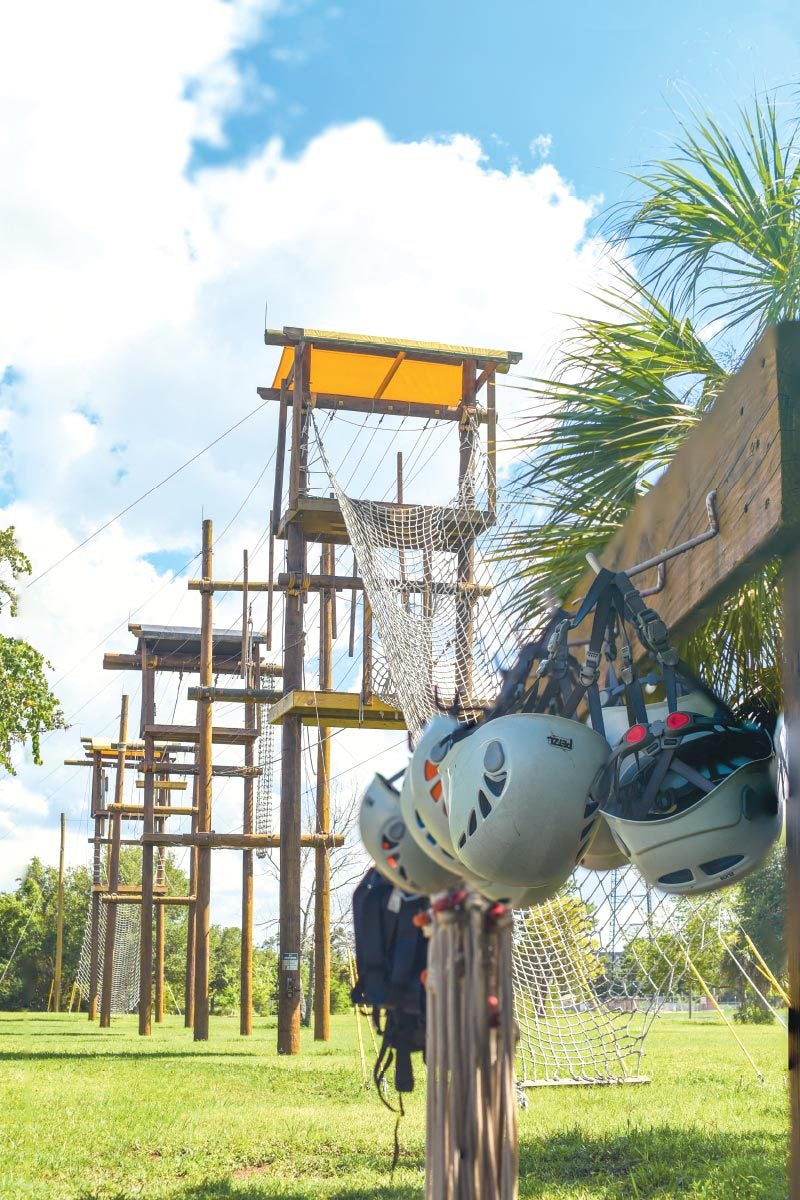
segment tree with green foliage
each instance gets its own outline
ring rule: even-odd
[[[50,666],[41,653],[24,640],[0,633],[0,757],[0,765],[10,774],[15,774],[12,758],[13,747],[30,742],[35,763],[41,764],[40,740],[42,732],[65,727],[65,719],[58,701],[52,692],[46,677],[46,671]],[[16,616],[18,611],[18,596],[14,585],[21,574],[31,574],[31,562],[16,543],[14,527],[0,530],[0,615]]]
[[[640,198],[611,214],[610,224],[617,251],[617,277],[591,299],[594,315],[578,317],[553,374],[534,381],[531,416],[521,434],[528,460],[518,475],[520,503],[530,505],[536,515],[508,546],[520,565],[519,613],[529,623],[539,623],[554,600],[564,600],[585,569],[585,551],[598,551],[622,523],[640,495],[648,490],[769,324],[800,317],[800,163],[796,115],[779,121],[776,101],[769,100],[741,113],[739,128],[731,135],[709,117],[692,113],[670,158],[652,163],[633,179]],[[684,653],[733,703],[756,699],[776,711],[780,704],[780,581],[778,563],[771,563],[728,599],[690,639]]]

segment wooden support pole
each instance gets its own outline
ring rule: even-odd
[[[300,1049],[300,1033],[301,881],[302,727],[299,716],[291,716],[284,721],[282,738],[280,816],[280,931],[278,1029],[277,1049],[279,1054],[298,1054]],[[286,593],[284,608],[284,687],[287,692],[302,686],[304,649],[303,596],[300,591]],[[305,397],[306,363],[305,347],[301,343],[295,351],[293,414],[293,440],[290,467],[290,506],[306,486],[303,407]],[[287,568],[290,573],[304,576],[306,565],[306,545],[303,530],[297,522],[290,522],[287,535]]]
[[[252,1035],[253,996],[253,849],[245,849],[242,856],[242,912],[240,962],[240,1034],[246,1037]],[[245,585],[243,592],[243,645],[242,658],[248,662],[243,676],[247,688],[251,688],[255,681],[252,665],[249,661],[247,642],[248,614],[248,594],[246,585],[248,578],[248,558],[245,550],[243,564],[243,578]],[[243,833],[249,836],[253,831],[253,812],[254,792],[252,775],[244,779],[243,812]],[[256,725],[256,708],[251,702],[245,706],[245,726],[249,728]],[[246,767],[254,765],[254,742],[247,742],[244,753]]]
[[[354,585],[351,592],[348,656],[353,659],[355,652],[356,609],[357,599],[357,591]],[[354,579],[357,575],[357,561],[355,551],[353,557],[352,575]]]
[[[372,697],[373,656],[372,631],[372,610],[366,590],[363,595],[363,623],[362,646],[362,682],[361,695],[364,704],[368,704]]]
[[[274,510],[271,510],[269,520],[268,563],[268,580],[266,629],[265,633],[267,650],[272,651],[273,610],[274,548],[275,544],[274,521]]]
[[[330,864],[327,849],[319,845],[315,851],[314,994],[314,1040],[327,1042],[330,1038]],[[330,828],[330,730],[318,728],[316,783],[316,832],[327,833]],[[319,686],[321,690],[333,688],[332,658],[333,620],[333,591],[320,593]],[[321,573],[332,572],[332,546],[328,545],[321,549]]]
[[[800,1200],[800,543],[784,557],[783,588],[783,672],[784,710],[787,738],[788,794],[786,825],[787,897],[786,904],[789,986],[788,1058],[791,1117],[790,1136],[790,1200]],[[800,403],[800,393],[794,399]]]
[[[154,906],[154,862],[153,847],[148,845],[142,848],[141,884],[142,898],[140,936],[140,956],[138,1030],[140,1036],[149,1036],[151,1032],[152,1010],[153,930]],[[144,737],[143,783],[143,833],[155,832],[155,737],[145,731],[155,723],[155,669],[145,653],[142,660],[142,674],[140,736]]]
[[[112,902],[106,909],[102,983],[100,1013],[100,1028],[110,1028],[111,1015],[116,926],[116,906]],[[124,792],[124,776],[128,719],[128,695],[122,695],[118,742],[119,748],[116,768],[115,791],[115,803],[122,804]],[[110,819],[111,846],[109,850],[108,871],[108,887],[111,894],[118,892],[119,879],[121,824],[121,814],[117,811]]]
[[[184,1024],[186,1028],[192,1028],[194,1023],[194,982],[196,958],[196,904],[194,900],[189,905],[187,916],[187,934],[184,999]],[[196,896],[197,848],[193,845],[190,849],[189,866],[189,892],[191,896]],[[194,775],[193,784],[191,830],[193,834],[197,833],[199,782],[199,775]],[[199,725],[199,703],[197,707],[196,720]]]
[[[211,871],[211,847],[198,847],[196,874],[196,932],[194,998],[194,1041],[208,1040],[209,1024],[210,916]],[[199,704],[198,743],[199,786],[198,791],[198,831],[211,831],[213,729],[211,700],[200,700]],[[213,636],[213,597],[210,590],[203,590],[202,595],[201,620],[201,686],[211,687],[213,672],[212,656]],[[204,584],[210,584],[213,574],[213,531],[211,519],[203,521],[202,559],[202,577]]]
[[[105,781],[100,753],[93,755],[92,792],[92,810],[94,814],[93,879],[93,886],[98,888],[101,884],[102,845],[100,841],[103,837],[105,821],[103,816],[98,815],[102,806],[102,794]],[[99,896],[94,890],[91,895],[89,988],[88,1005],[88,1018],[90,1022],[97,1019],[98,997],[100,984],[99,973],[99,946],[100,900]]]
[[[488,504],[489,510],[492,515],[496,514],[497,501],[496,468],[497,446],[497,420],[495,390],[495,378],[493,373],[487,381],[487,478]]]
[[[165,1008],[165,909],[163,905],[157,905],[155,911],[156,934],[155,939],[155,1019],[156,1023],[163,1023]],[[166,875],[166,855],[164,847],[158,847],[157,854],[157,866],[155,883],[159,886],[167,886]],[[155,817],[155,831],[164,831],[166,822],[165,817]]]
[[[56,939],[53,1011],[58,1014],[61,1009],[61,1000],[63,953],[64,890],[65,820],[65,815],[62,811],[60,818],[60,848],[57,893]]]
[[[461,418],[459,426],[459,503],[469,510],[475,506],[474,480],[471,475],[476,445],[476,429],[473,418],[475,407],[476,363],[468,359],[463,365]],[[472,693],[473,625],[473,599],[470,591],[464,590],[459,593],[456,604],[455,653],[455,676],[457,693],[462,697],[467,697]],[[474,582],[474,539],[465,539],[457,551],[457,579],[459,583],[469,585]]]

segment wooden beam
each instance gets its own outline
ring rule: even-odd
[[[454,365],[462,365],[465,356],[475,358],[481,363],[492,362],[502,371],[519,362],[522,357],[521,352],[491,348],[481,348],[404,340],[393,341],[330,331],[311,330],[299,327],[284,326],[283,330],[265,330],[265,344],[284,347],[295,346],[304,339],[321,350],[342,350],[360,355],[386,357],[404,351],[409,360]]]
[[[208,700],[212,702],[237,703],[243,703],[252,707],[256,705],[272,705],[283,696],[283,692],[274,689],[256,688],[223,688],[212,686],[207,688],[201,687],[192,687],[188,689],[188,700]],[[252,738],[245,743],[245,750],[252,744]]]
[[[180,656],[160,656],[150,654],[148,658],[156,671],[176,673],[200,674],[200,657]],[[108,652],[103,656],[103,668],[110,670],[142,670],[142,657],[139,653],[129,654]],[[239,675],[241,671],[241,661],[238,653],[233,657],[221,657],[215,660],[215,674],[228,674]],[[264,664],[263,674],[279,677],[282,673],[280,665]],[[189,582],[197,585],[189,590],[200,590],[200,580]],[[264,584],[263,588],[251,586],[251,590],[267,590],[268,585]],[[229,590],[241,590],[240,586]],[[220,590],[218,585],[214,585],[216,590]]]
[[[143,805],[127,804],[122,804],[118,810],[116,805],[112,804],[107,807],[98,811],[98,815],[109,816],[119,810],[124,816],[128,816],[134,819],[142,819],[145,810]],[[189,816],[196,810],[190,805],[178,806],[155,805],[154,813],[157,817],[173,815],[178,816]]]
[[[105,820],[100,811],[102,800],[104,777],[99,754],[94,756],[92,764],[93,770],[91,800],[91,805],[94,818],[94,828],[95,842],[93,850],[93,886],[100,887],[102,880],[102,851],[100,840],[103,836]],[[90,952],[88,1017],[89,1021],[96,1021],[100,986],[99,966],[100,962],[99,947],[100,902],[98,897],[93,891],[90,902]]]
[[[197,742],[202,739],[203,733],[193,726],[179,725],[155,725],[147,726],[146,732],[167,741],[172,740],[183,742]],[[244,745],[249,741],[255,740],[258,734],[256,729],[218,727],[213,729],[213,743],[227,745]],[[201,688],[209,689],[211,685],[210,681]],[[153,769],[158,771],[159,765],[155,764]]]
[[[141,845],[176,847],[196,846],[202,848],[246,850],[264,848],[280,848],[282,837],[278,834],[265,834],[223,833],[199,831],[195,833],[175,833],[157,832],[142,835]],[[321,833],[308,833],[300,835],[300,843],[303,848],[315,848],[319,846],[336,849],[344,844],[344,834]]]
[[[330,987],[331,965],[330,930],[330,863],[326,846],[320,844],[315,850],[314,977],[314,1041],[328,1041],[330,1037]],[[322,832],[330,829],[330,778],[331,770],[330,733],[320,727],[318,734],[316,773],[316,831]],[[330,690],[333,685],[333,591],[325,591],[320,596],[319,686],[322,691]],[[333,546],[322,547],[321,560],[321,572],[331,572]]]
[[[790,1130],[790,1200],[800,1200],[800,544],[794,547],[784,559],[783,588],[783,677],[784,707],[787,741],[788,793],[786,819],[786,853],[787,875],[786,909],[789,988],[788,1057],[791,1119]],[[800,408],[800,386],[795,394],[796,404]]]
[[[278,1015],[277,1049],[279,1054],[298,1054],[300,1049],[301,955],[301,865],[302,769],[302,727],[298,716],[289,716],[284,722],[282,735],[280,805]],[[284,607],[284,684],[287,691],[302,686],[305,644],[303,618],[304,597],[301,593],[287,592]],[[299,440],[302,427],[302,408],[306,399],[307,357],[302,343],[295,348],[294,409],[296,428],[291,453],[289,507],[300,504],[299,492],[304,490],[303,448]],[[288,528],[287,566],[290,573],[303,576],[306,572],[306,534],[301,524],[295,523]]]
[[[346,411],[424,420],[441,420],[454,421],[458,419],[458,409],[456,405],[450,406],[427,403],[404,398],[387,400],[370,397],[356,397],[331,393],[313,392],[310,398],[312,407],[322,410]],[[259,387],[257,390],[260,397],[265,400],[280,401],[281,392],[278,388]],[[477,417],[480,422],[485,421],[485,411],[481,408],[477,408]]]
[[[106,913],[106,920],[100,1014],[100,1028],[110,1028],[112,998],[116,924],[116,909],[112,902]],[[126,756],[126,743],[128,720],[128,696],[124,694],[121,700],[121,709],[119,725],[119,746],[115,785],[115,803],[121,804],[123,800],[124,772]],[[108,866],[108,885],[110,893],[117,893],[119,889],[120,840],[121,836],[121,816],[118,812],[111,820],[111,842]]]
[[[100,897],[102,903],[109,903],[112,907],[109,911],[113,911],[113,904],[141,904],[141,896],[129,893],[103,893]],[[190,896],[166,895],[157,894],[153,895],[153,905],[156,907],[164,905],[169,906],[192,905],[196,897]]]
[[[154,786],[156,792],[177,791],[183,791],[187,789],[187,784],[184,780],[176,781],[162,781],[156,780]],[[137,789],[143,789],[146,785],[146,778],[135,779],[135,785]]]
[[[209,1028],[210,913],[211,887],[211,858],[209,846],[202,850],[198,847],[196,868],[194,1018],[194,1041],[208,1040]],[[198,718],[196,731],[198,776],[198,831],[211,831],[212,784],[212,760],[214,733],[211,701],[203,700],[198,703]],[[200,684],[207,688],[211,686],[213,675],[213,597],[210,591],[203,591],[201,598],[201,663]],[[202,530],[202,580],[209,583],[213,576],[213,532],[211,520],[204,520]]]
[[[63,954],[64,893],[64,864],[66,823],[66,817],[63,811],[60,815],[60,846],[57,893],[56,939],[55,964],[53,995],[53,1011],[58,1014],[61,1010],[61,997]]]
[[[401,350],[396,356],[387,371],[371,399],[378,400],[382,398],[387,388],[405,359],[407,354]]]
[[[800,531],[800,321],[780,324],[767,332],[713,406],[679,449],[660,481],[637,502],[621,530],[597,553],[602,565],[614,570],[628,567],[701,533],[707,527],[706,496],[716,490],[720,535],[689,552],[667,567],[665,586],[656,599],[657,610],[679,640],[708,617],[715,607],[770,559],[792,545]],[[585,594],[594,576],[589,571],[576,588],[575,597]]]

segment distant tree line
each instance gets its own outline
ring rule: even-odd
[[[0,894],[0,1010],[46,1010],[55,969],[57,886],[57,870],[34,857],[24,870],[15,890]],[[63,1003],[67,1004],[78,967],[91,894],[91,871],[84,866],[67,869],[64,880]],[[239,1009],[240,928],[213,925],[211,929],[210,964],[210,1012],[220,1015],[234,1014]],[[165,906],[165,973],[167,1010],[184,1009],[187,914],[186,907]],[[269,938],[253,948],[253,1003],[255,1013],[262,1016],[277,1013],[278,956],[274,938]],[[346,939],[342,930],[333,930],[331,973],[331,1012],[345,1011],[349,1006],[349,974]],[[133,884],[142,878],[140,852],[135,848],[124,848],[120,857],[120,882]],[[170,854],[166,861],[167,882],[171,893],[188,895],[189,879]],[[303,957],[303,980],[308,983],[312,946]]]

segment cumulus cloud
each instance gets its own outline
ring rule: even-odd
[[[15,525],[39,572],[259,403],[255,386],[270,382],[276,356],[261,341],[265,301],[271,324],[299,324],[522,349],[522,374],[536,374],[564,326],[564,317],[601,270],[604,247],[586,235],[594,201],[575,195],[551,161],[503,172],[492,168],[471,136],[399,144],[371,119],[321,131],[295,159],[272,137],[245,162],[189,173],[194,140],[224,141],[225,117],[246,103],[254,82],[241,74],[235,56],[279,7],[278,0],[185,0],[166,6],[147,0],[126,14],[98,0],[81,0],[68,8],[41,2],[15,8],[13,29],[0,38],[0,126],[8,131],[0,145],[0,272],[2,468],[10,500],[0,519]],[[57,814],[62,805],[77,822],[85,812],[85,772],[68,773],[57,763],[76,751],[79,732],[113,732],[122,678],[101,672],[101,646],[131,649],[126,627],[130,612],[150,621],[197,624],[198,598],[154,561],[167,550],[177,566],[197,555],[200,515],[214,515],[219,531],[236,515],[274,449],[275,414],[267,408],[53,572],[24,592],[18,629],[51,659],[68,715],[77,713],[73,730],[46,739],[46,767],[36,770],[21,759],[19,783],[0,782],[10,797],[0,887],[7,886],[30,847],[30,817],[41,822],[40,851],[55,859]],[[263,533],[272,479],[269,469],[218,548],[218,571],[236,575],[242,545],[261,545],[258,569],[265,571]],[[216,871],[221,920],[235,920],[236,857]],[[350,771],[373,739],[337,738],[334,772]],[[221,791],[214,824],[221,830],[241,822],[240,798]],[[501,419],[513,422],[521,393],[500,389]],[[354,433],[342,423],[331,436],[337,456],[345,456]],[[14,825],[18,787],[36,799]],[[164,711],[190,712],[172,689],[163,695]],[[237,621],[236,599],[221,608],[220,624]],[[544,134],[533,142],[541,159],[549,145]],[[364,779],[370,764],[346,778]]]

